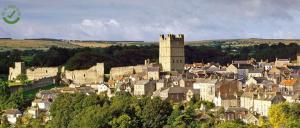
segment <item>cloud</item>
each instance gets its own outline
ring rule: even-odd
[[[27,38],[35,38],[42,37],[53,38],[76,39],[121,40],[135,40],[158,41],[159,34],[166,33],[185,34],[187,40],[217,39],[232,38],[299,38],[300,30],[295,28],[300,28],[300,1],[296,0],[285,1],[281,0],[192,0],[185,1],[179,0],[154,0],[150,1],[146,0],[132,0],[128,1],[118,0],[96,0],[84,1],[66,0],[62,1],[54,0],[45,2],[40,0],[3,0],[5,4],[0,5],[0,10],[9,4],[13,4],[19,7],[22,13],[21,22],[13,26],[0,22],[0,28],[3,28],[0,32],[0,37]]]

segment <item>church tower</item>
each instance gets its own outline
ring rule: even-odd
[[[162,68],[162,71],[168,72],[169,71],[178,71],[180,72],[184,70],[185,59],[184,50],[184,35],[182,34],[177,35],[169,34],[167,35],[162,35],[160,36],[159,47],[159,62]]]

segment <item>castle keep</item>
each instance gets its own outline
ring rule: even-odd
[[[167,35],[162,35],[160,36],[159,47],[159,62],[163,71],[178,71],[180,72],[184,70],[185,59],[184,50],[184,35],[182,34],[177,35],[169,34]]]

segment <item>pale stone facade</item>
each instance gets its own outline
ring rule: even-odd
[[[141,80],[137,82],[134,86],[134,95],[141,96],[142,96],[146,95],[151,96],[152,94],[155,90],[155,83],[153,81],[147,80]]]
[[[98,84],[103,82],[104,80],[104,63],[97,63],[96,65],[86,70],[79,70],[69,71],[67,70],[64,72],[63,79],[71,80],[72,82],[72,83],[81,85],[86,84]]]
[[[15,62],[15,66],[9,68],[9,75],[8,80],[15,80],[19,75],[23,74],[27,76],[28,80],[39,80],[45,78],[52,77],[56,77],[58,74],[58,67],[34,67],[28,68],[26,69],[24,62]]]
[[[8,80],[12,80],[16,79],[18,75],[23,74],[25,74],[25,66],[24,62],[15,62],[15,66],[13,67],[9,67],[9,73]]]
[[[35,67],[26,69],[26,74],[28,78],[28,80],[38,80],[44,78],[52,77],[56,77],[58,74],[58,67],[50,67],[34,68]]]
[[[197,79],[195,83],[193,85],[193,89],[198,89],[200,92],[200,98],[201,100],[205,100],[208,101],[213,102],[215,95],[215,91],[216,85],[218,81],[217,79]]]
[[[126,75],[130,75],[134,74],[141,73],[147,70],[147,66],[145,65],[138,65],[136,66],[129,66],[119,67],[115,67],[111,68],[110,73],[110,79],[114,80],[115,79],[118,77]]]
[[[180,71],[180,72],[184,70],[185,59],[184,50],[184,35],[182,34],[177,35],[169,34],[167,36],[163,35],[160,36],[159,47],[159,63],[161,64],[162,70],[163,71]]]

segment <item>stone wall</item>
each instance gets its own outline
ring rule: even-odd
[[[26,69],[26,75],[28,78],[28,80],[38,80],[44,78],[52,77],[56,77],[58,74],[58,67],[47,67],[37,68],[34,67]]]
[[[129,66],[119,67],[115,67],[111,68],[110,73],[110,79],[114,80],[117,77],[121,76],[134,74],[139,73],[141,73],[147,70],[147,66],[143,65],[139,65],[135,66]]]
[[[58,74],[58,67],[34,67],[28,68],[26,69],[24,62],[15,62],[15,66],[9,68],[9,75],[8,80],[15,80],[17,76],[22,75],[20,74],[25,74],[28,78],[28,80],[32,80],[33,81],[45,78],[52,77],[56,77]]]
[[[13,92],[18,90],[19,89],[23,89],[23,91],[27,91],[35,89],[44,87],[48,86],[52,84],[55,84],[56,77],[50,77],[46,78],[43,78],[36,81],[32,81],[34,82],[26,85],[14,86],[9,87],[10,91]]]
[[[98,84],[103,82],[104,80],[104,63],[97,63],[96,65],[88,69],[84,70],[80,70],[68,71],[69,70],[64,71],[62,79],[69,80],[73,83],[81,85],[86,84]]]

